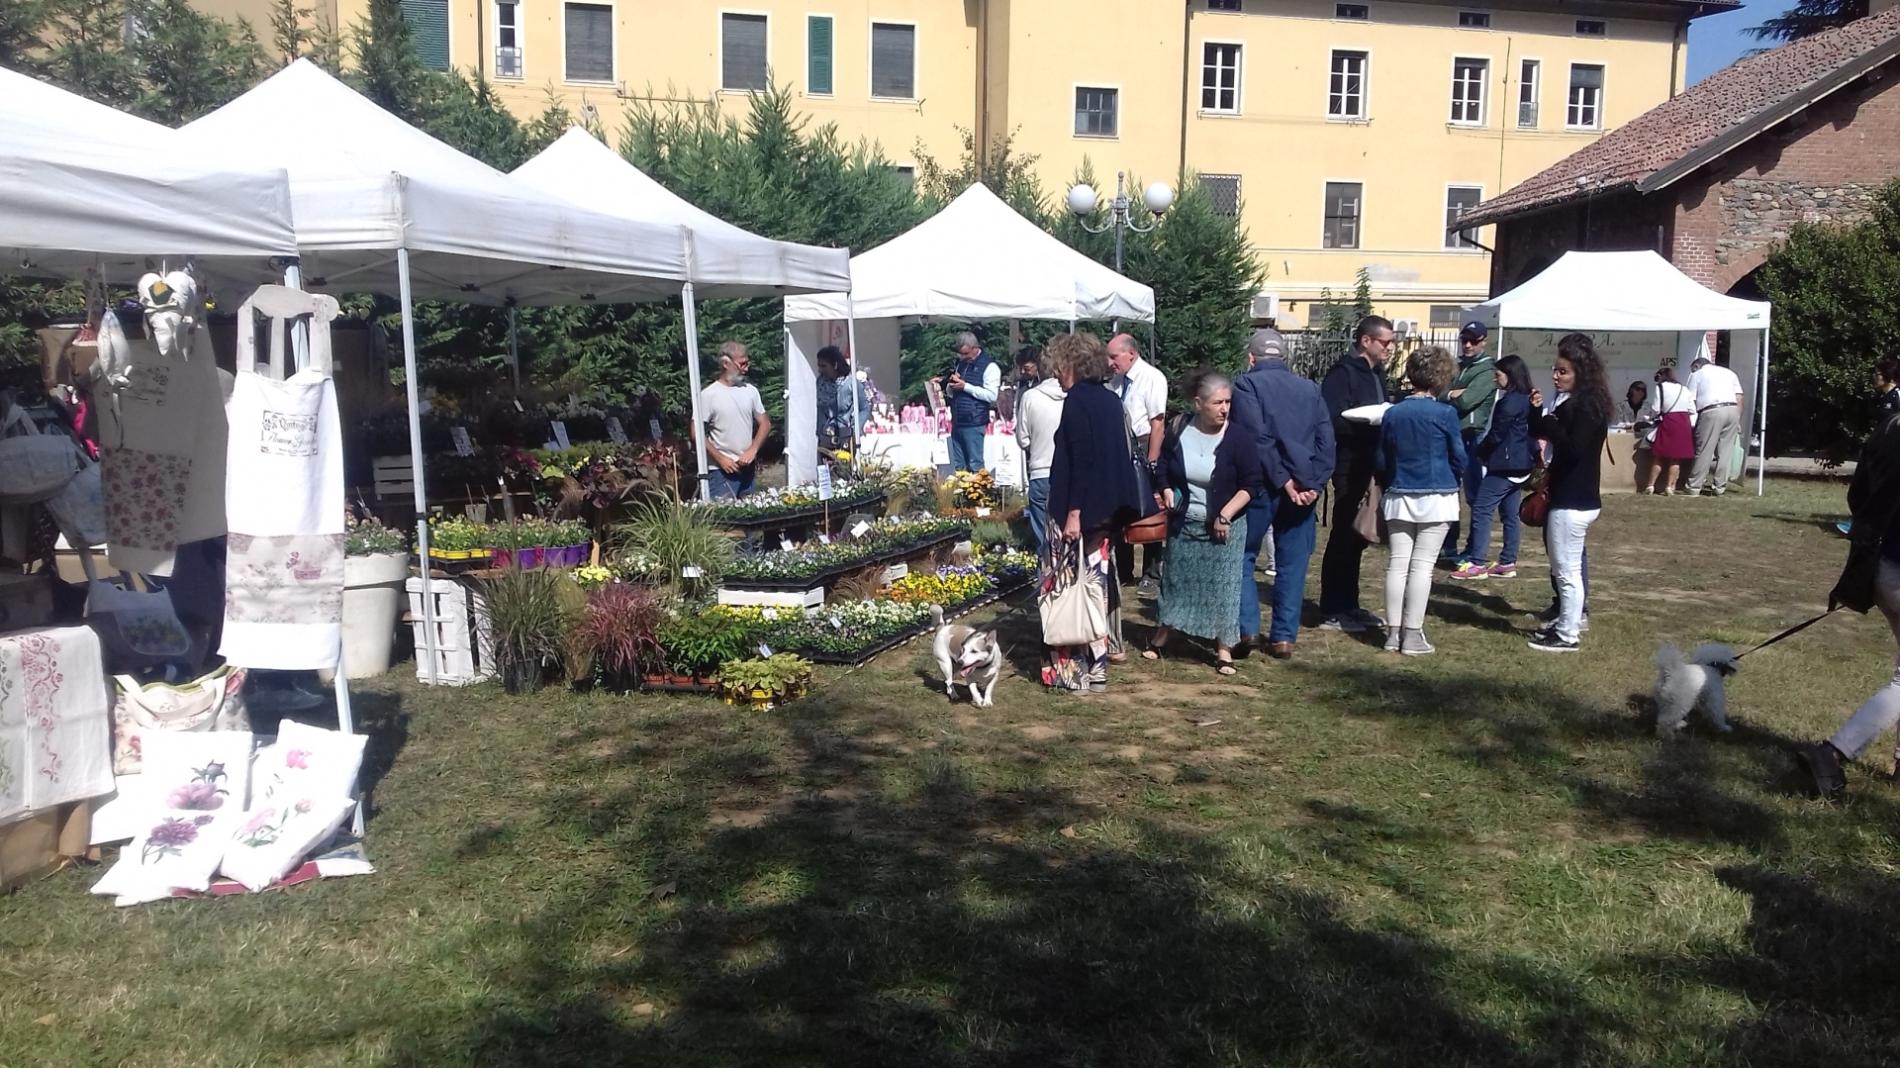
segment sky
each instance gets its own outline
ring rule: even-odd
[[[1747,0],[1741,8],[1695,20],[1690,25],[1687,76],[1691,85],[1765,44],[1746,31],[1793,6],[1792,0]]]

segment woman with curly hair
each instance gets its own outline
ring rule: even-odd
[[[1577,652],[1584,612],[1584,554],[1587,531],[1601,513],[1600,466],[1610,420],[1615,412],[1604,366],[1587,334],[1571,333],[1561,338],[1551,376],[1557,396],[1552,410],[1544,412],[1542,391],[1531,393],[1531,433],[1551,445],[1546,485],[1550,499],[1546,525],[1546,547],[1559,599],[1554,622],[1531,637],[1530,648],[1547,652]]]

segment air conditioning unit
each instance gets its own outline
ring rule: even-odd
[[[1395,334],[1404,337],[1416,337],[1420,334],[1418,321],[1409,319],[1394,320],[1393,327]]]
[[[1262,292],[1256,294],[1250,301],[1250,316],[1254,319],[1278,319],[1280,312],[1280,298],[1276,293]]]

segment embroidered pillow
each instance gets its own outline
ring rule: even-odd
[[[353,796],[366,740],[365,736],[314,727],[286,719],[280,727],[276,743],[259,752],[253,769],[255,808],[282,797],[297,799]]]
[[[223,874],[254,891],[262,891],[301,863],[310,851],[330,839],[355,804],[349,797],[297,798],[279,790],[278,799],[263,802],[238,826],[220,865]]]
[[[220,811],[160,810],[130,844],[121,851],[119,860],[91,890],[92,894],[115,895],[115,905],[124,906],[171,897],[174,888],[202,892],[207,889],[244,814],[232,808]]]

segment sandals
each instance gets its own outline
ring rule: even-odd
[[[1238,673],[1234,663],[1231,659],[1218,659],[1215,661],[1217,674],[1221,676],[1232,676]]]

